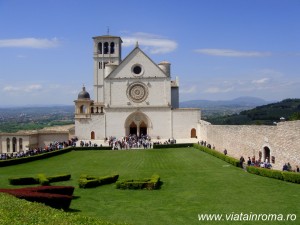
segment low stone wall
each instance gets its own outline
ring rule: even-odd
[[[273,168],[281,169],[284,164],[289,162],[295,170],[297,165],[300,166],[300,121],[295,121],[281,122],[273,126],[251,125],[213,125],[207,124],[205,121],[200,124],[200,131],[199,140],[205,141],[217,150],[222,151],[226,149],[229,155],[239,159],[242,155],[246,161],[248,157],[252,158],[254,155],[257,160],[261,151],[262,160],[264,160],[270,151],[270,156],[269,160],[272,161],[272,156],[275,157],[275,163],[272,163]]]

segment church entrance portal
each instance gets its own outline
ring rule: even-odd
[[[143,121],[140,125],[140,135],[147,135],[147,126]]]
[[[144,135],[149,135],[149,130],[151,127],[151,123],[149,119],[144,113],[140,112],[134,112],[128,116],[125,122],[125,135],[135,135],[139,136]]]
[[[130,125],[129,130],[129,134],[132,135],[137,135],[137,126],[133,121]]]

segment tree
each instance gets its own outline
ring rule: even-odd
[[[296,120],[300,120],[300,112],[294,112],[289,118],[290,121]]]

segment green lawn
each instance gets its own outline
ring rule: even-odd
[[[0,168],[0,188],[13,187],[8,184],[8,177],[17,176],[29,176],[41,173],[52,175],[67,173],[72,173],[72,180],[66,182],[52,183],[59,185],[72,185],[76,187],[75,194],[78,198],[73,200],[71,205],[72,213],[78,213],[84,215],[99,217],[104,220],[115,222],[125,222],[135,225],[158,225],[229,224],[281,224],[300,224],[300,185],[262,177],[246,173],[246,172],[212,156],[193,148],[183,148],[179,149],[145,150],[111,151],[75,151],[51,158],[14,166]],[[149,191],[145,190],[117,190],[114,184],[90,189],[79,189],[77,181],[81,174],[86,174],[103,176],[118,173],[121,179],[143,178],[150,177],[154,173],[159,174],[163,183],[160,190]],[[241,221],[237,222],[227,221],[198,221],[198,214],[210,213],[224,214],[242,214],[268,213],[277,214],[295,214],[299,217],[294,221]]]

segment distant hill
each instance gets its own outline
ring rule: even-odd
[[[280,121],[281,116],[287,120],[295,120],[300,119],[300,99],[287,99],[280,102],[274,103],[256,107],[253,109],[243,111],[238,114],[222,116],[209,117],[205,119],[213,124],[230,124],[234,125],[255,124],[263,124],[270,125],[276,122]]]
[[[59,125],[63,125],[74,124],[74,106],[52,105],[50,106],[25,106],[4,108],[0,108],[0,132],[16,132],[20,130],[30,130],[41,129],[45,127],[49,127]]]
[[[195,100],[180,102],[180,107],[184,107],[183,108],[187,107],[206,108],[210,107],[229,106],[237,106],[250,107],[254,107],[270,103],[260,98],[252,97],[240,97],[232,100],[220,100],[216,101],[208,100]]]
[[[228,115],[240,113],[242,111],[254,108],[258,106],[264,105],[270,103],[260,98],[252,97],[241,97],[231,100],[216,101],[206,100],[195,100],[180,102],[180,107],[183,108],[200,108],[202,113],[202,117],[205,119],[209,117],[223,116]]]

